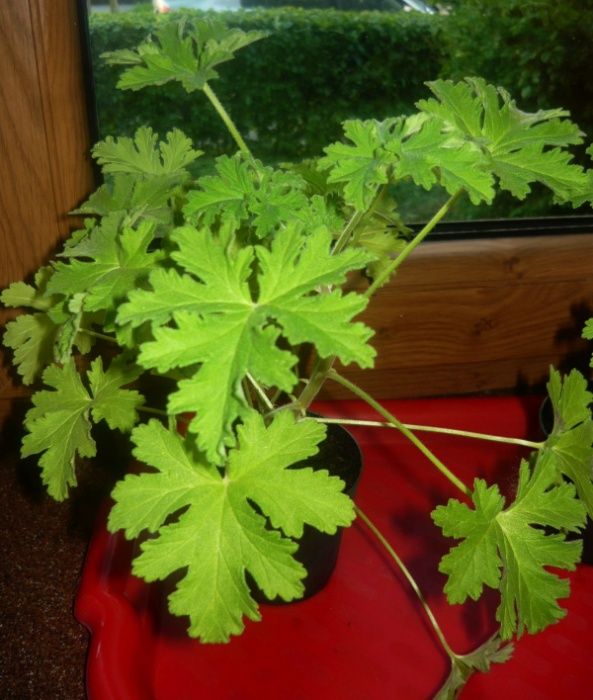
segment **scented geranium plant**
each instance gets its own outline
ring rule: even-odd
[[[469,656],[454,654],[428,608],[427,612],[453,667],[440,696],[452,697],[470,673],[508,657],[512,638],[541,630],[565,615],[558,601],[568,595],[568,582],[547,568],[573,569],[579,560],[582,543],[565,535],[580,532],[593,512],[591,395],[576,370],[564,379],[553,370],[547,387],[554,409],[554,428],[544,443],[519,442],[534,450],[518,467],[518,488],[513,500],[505,500],[497,486],[478,479],[466,485],[432,454],[412,431],[334,368],[335,362],[373,367],[372,330],[356,318],[459,198],[490,203],[501,190],[524,199],[534,182],[543,184],[560,202],[583,203],[592,194],[591,174],[572,162],[569,149],[584,137],[562,109],[523,113],[507,93],[478,78],[430,83],[415,115],[344,123],[344,139],[327,147],[321,158],[294,166],[270,167],[255,158],[210,86],[219,65],[263,35],[225,27],[209,17],[189,24],[164,21],[140,47],[106,54],[106,61],[124,66],[118,87],[131,91],[176,80],[196,96],[196,109],[214,108],[233,136],[238,150],[215,159],[209,174],[194,177],[201,154],[179,129],[160,137],[147,125],[132,137],[106,138],[93,151],[105,181],[77,211],[87,216],[83,229],[72,233],[55,260],[37,272],[33,283],[15,282],[1,294],[4,305],[31,309],[7,324],[3,343],[14,351],[14,363],[25,384],[42,383],[26,416],[22,457],[38,456],[44,484],[53,498],[63,500],[76,482],[76,460],[95,456],[94,424],[104,421],[110,429],[129,433],[134,457],[147,469],[126,476],[114,489],[108,528],[129,538],[145,535],[132,572],[150,582],[184,571],[168,602],[172,613],[189,617],[189,634],[206,642],[225,642],[243,630],[243,618],[260,619],[246,576],[247,572],[268,598],[299,599],[306,571],[294,557],[305,524],[331,534],[360,516],[409,573],[369,518],[344,493],[341,479],[305,466],[327,434],[323,419],[308,416],[308,408],[325,381],[337,382],[377,409],[384,423],[402,431],[451,482],[460,497],[436,508],[431,516],[445,536],[458,540],[439,565],[448,578],[444,592],[452,604],[479,598],[487,587],[500,590],[499,633]],[[391,186],[406,179],[422,189],[444,188],[450,199],[414,234],[399,218]],[[160,407],[145,399],[143,374],[162,381],[165,399]],[[343,289],[354,273],[364,281],[353,292]],[[305,352],[314,355],[310,363],[299,361]]]

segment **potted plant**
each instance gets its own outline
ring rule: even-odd
[[[259,619],[256,595],[289,601],[303,596],[306,570],[297,557],[305,526],[330,535],[360,516],[407,571],[373,524],[344,491],[344,482],[323,464],[311,469],[312,459],[326,439],[327,423],[308,409],[325,381],[337,382],[376,409],[386,424],[404,433],[461,493],[431,514],[445,536],[460,540],[441,561],[451,603],[478,598],[486,586],[500,590],[499,634],[469,656],[455,655],[431,617],[453,669],[440,695],[451,698],[472,672],[508,657],[512,637],[537,632],[564,615],[557,601],[568,594],[568,584],[545,567],[575,568],[582,545],[565,535],[579,532],[593,511],[591,394],[577,371],[564,379],[553,369],[548,387],[555,417],[553,432],[520,464],[516,498],[507,504],[497,486],[479,479],[467,485],[425,447],[416,434],[335,368],[336,363],[373,366],[372,330],[355,318],[461,197],[488,204],[501,189],[523,199],[536,181],[549,188],[559,201],[582,202],[591,196],[591,174],[572,162],[568,148],[584,138],[562,109],[522,112],[506,92],[474,77],[458,83],[438,80],[412,116],[344,123],[344,141],[329,145],[320,160],[275,168],[257,161],[212,89],[217,67],[263,34],[228,29],[210,17],[192,23],[162,22],[153,36],[135,49],[109,53],[107,61],[125,66],[118,87],[132,90],[176,80],[189,92],[202,92],[236,141],[237,152],[217,158],[211,172],[196,178],[191,173],[201,154],[178,129],[161,139],[148,127],[139,128],[134,138],[107,138],[93,148],[106,180],[77,211],[88,216],[83,229],[73,233],[55,260],[37,272],[33,283],[15,282],[1,294],[4,305],[31,309],[8,324],[3,343],[14,350],[14,363],[25,384],[43,381],[26,416],[22,456],[38,455],[43,480],[51,496],[61,501],[76,484],[76,460],[96,455],[92,426],[103,420],[111,430],[129,432],[134,457],[147,468],[127,475],[114,489],[108,528],[132,538],[148,533],[132,571],[150,582],[186,570],[168,601],[171,613],[189,617],[188,633],[204,642],[225,642],[243,630],[243,618]],[[450,199],[414,234],[399,218],[390,185],[405,179],[422,188],[444,187]],[[165,398],[161,406],[146,402],[143,376],[161,381]],[[366,281],[362,291],[348,291],[354,273]],[[309,366],[301,359],[312,352]]]

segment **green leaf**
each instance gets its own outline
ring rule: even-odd
[[[116,174],[111,179],[101,186],[77,209],[71,213],[78,214],[90,214],[108,218],[110,214],[115,215],[127,225],[134,226],[139,220],[145,220],[159,224],[172,224],[172,212],[169,202],[179,190],[179,184],[177,175],[155,177],[146,179],[134,175],[124,174]]]
[[[401,179],[409,176],[418,185],[428,190],[438,181],[451,196],[461,188],[465,189],[474,205],[484,201],[490,203],[494,197],[493,176],[487,169],[485,159],[479,148],[470,142],[460,142],[442,130],[441,124],[435,120],[418,119],[424,115],[416,115],[405,120],[401,126],[387,143],[386,148],[397,156],[398,160],[394,164],[394,177]]]
[[[384,148],[385,140],[394,121],[379,122],[375,120],[347,120],[343,125],[345,137],[352,143],[335,143],[323,149],[327,155],[318,161],[319,168],[330,170],[328,183],[345,183],[344,194],[346,202],[360,211],[365,211],[370,206],[379,186],[388,182],[388,168],[393,158]]]
[[[200,156],[203,152],[193,150],[191,139],[186,136],[179,129],[174,129],[167,134],[166,139],[158,144],[158,137],[150,127],[141,127],[136,131],[134,139],[123,137],[116,139],[109,137],[95,145],[92,152],[93,156],[102,167],[103,173],[121,173],[149,176],[177,175],[182,181],[188,174],[186,168]]]
[[[109,517],[109,530],[124,529],[127,537],[134,537],[144,530],[159,534],[141,545],[142,553],[133,562],[133,572],[149,581],[164,579],[179,568],[188,570],[168,599],[172,614],[190,616],[189,634],[206,642],[227,642],[230,636],[243,630],[243,616],[258,621],[259,614],[245,577],[247,571],[268,597],[289,600],[302,596],[305,569],[291,557],[298,546],[285,535],[299,536],[305,523],[332,534],[337,527],[350,524],[354,516],[352,502],[342,493],[343,481],[324,472],[308,468],[290,469],[292,465],[313,455],[325,433],[324,428],[309,418],[298,422],[287,412],[280,414],[266,427],[261,416],[252,411],[238,429],[239,446],[231,452],[225,474],[195,456],[179,436],[168,431],[155,420],[133,430],[134,456],[155,468],[157,472],[128,476],[112,491],[115,504]],[[169,518],[181,509],[185,509],[172,523]],[[272,530],[261,513],[270,516]]]
[[[200,189],[189,192],[183,213],[192,220],[204,225],[209,225],[218,220],[228,222],[231,218],[237,226],[243,221],[248,220],[253,227],[258,238],[263,238],[290,221],[306,219],[306,213],[301,213],[309,207],[309,202],[303,192],[306,183],[297,175],[266,167],[256,161],[256,167],[240,153],[232,157],[222,156],[217,159],[216,164],[217,175],[202,177],[198,182]]]
[[[372,258],[362,250],[348,250],[336,255],[331,255],[331,234],[323,228],[305,236],[299,226],[292,225],[277,233],[270,249],[260,246],[248,246],[234,256],[229,254],[226,246],[206,229],[197,229],[187,226],[173,232],[171,237],[180,249],[171,255],[189,274],[158,270],[148,278],[152,290],[133,290],[118,312],[118,323],[136,326],[148,321],[153,324],[154,341],[142,344],[139,361],[142,365],[164,372],[176,367],[200,366],[192,377],[179,383],[179,391],[170,396],[169,410],[174,413],[189,411],[197,414],[190,424],[190,430],[198,434],[198,444],[212,462],[220,462],[224,457],[224,448],[231,436],[231,425],[246,407],[240,381],[249,373],[263,385],[290,391],[297,382],[295,355],[271,342],[281,333],[293,346],[307,341],[313,343],[322,357],[337,355],[343,363],[355,362],[364,367],[372,364],[374,352],[367,342],[373,332],[361,323],[352,323],[352,318],[366,306],[366,298],[354,293],[344,295],[338,290],[322,294],[322,287],[343,282],[348,271],[365,266]],[[259,265],[255,284],[249,285],[255,254]],[[172,319],[176,326],[162,326]]]
[[[548,393],[552,404],[554,415],[553,433],[558,434],[569,430],[582,423],[591,419],[591,412],[589,406],[593,400],[593,394],[588,389],[588,382],[575,368],[563,379],[559,372],[553,368],[550,368],[550,379],[547,385]]]
[[[509,190],[515,197],[522,199],[530,192],[532,183],[539,182],[551,189],[559,200],[566,201],[579,197],[588,187],[588,177],[580,166],[570,164],[571,156],[564,147],[582,142],[582,135],[577,126],[567,119],[568,113],[558,109],[527,113],[519,110],[506,91],[488,84],[480,78],[468,78],[461,83],[439,80],[428,84],[437,99],[421,100],[417,106],[439,125],[443,133],[449,136],[451,145],[456,142],[462,147],[469,143],[481,152],[488,171],[498,177],[501,189]]]
[[[41,453],[39,463],[42,469],[42,479],[50,495],[59,501],[67,498],[69,486],[76,486],[75,462],[77,457],[93,457],[96,453],[96,445],[90,433],[91,425],[90,414],[95,422],[104,418],[110,427],[127,431],[137,420],[136,409],[144,400],[138,392],[120,388],[135,379],[139,373],[135,367],[127,367],[119,360],[113,360],[107,372],[103,371],[101,358],[93,360],[89,373],[90,393],[84,385],[72,361],[61,367],[53,364],[43,372],[43,382],[52,389],[39,391],[32,396],[33,407],[26,414],[25,423],[28,433],[23,439],[21,452],[22,458]]]
[[[504,663],[512,656],[514,649],[512,644],[503,644],[499,636],[496,634],[469,654],[457,655],[452,659],[451,672],[443,685],[435,695],[434,700],[457,700],[461,690],[472,675],[476,672],[488,673],[493,663]]]
[[[593,462],[593,422],[589,406],[593,399],[593,394],[587,390],[587,380],[576,370],[572,370],[568,376],[562,379],[560,373],[552,368],[547,388],[554,412],[554,428],[546,440],[544,449],[551,454],[558,474],[567,477],[575,484],[579,497],[587,507],[589,515],[593,518],[593,476],[591,466]]]
[[[215,67],[233,58],[236,51],[266,36],[265,32],[255,31],[245,32],[240,29],[228,29],[222,21],[213,17],[207,17],[194,22],[169,22],[158,27],[154,33],[154,38],[142,43],[133,51],[128,50],[102,54],[109,64],[133,66],[123,71],[118,84],[118,88],[138,90],[149,85],[162,85],[172,80],[178,80],[188,92],[203,88],[206,82],[219,76]]]
[[[6,306],[27,306],[41,311],[31,314],[24,314],[7,323],[2,344],[14,350],[14,364],[25,385],[31,385],[46,367],[56,360],[65,362],[71,353],[72,347],[75,343],[83,353],[91,349],[88,337],[78,332],[82,316],[75,300],[67,299],[62,296],[48,293],[48,284],[52,274],[51,268],[45,266],[36,273],[34,286],[19,282],[13,284],[3,291],[0,300]]]
[[[51,273],[51,268],[43,268],[37,273],[35,287],[21,281],[15,282],[1,292],[0,297],[0,303],[7,307],[19,308],[20,307],[27,307],[43,311],[49,310],[57,301],[45,295],[47,281]]]
[[[14,350],[14,363],[18,372],[21,376],[24,384],[28,385],[32,384],[44,368],[53,361],[53,350],[59,327],[44,313],[36,313],[18,316],[15,320],[8,322],[3,338],[3,344]]]
[[[517,494],[514,502],[507,509],[497,486],[488,486],[482,479],[475,479],[472,497],[473,509],[452,498],[446,506],[437,507],[431,517],[441,527],[445,536],[464,540],[441,559],[439,570],[449,576],[444,590],[450,603],[462,603],[468,598],[479,599],[485,585],[500,590],[501,600],[496,616],[501,625],[501,638],[510,639],[515,632],[519,636],[526,630],[533,634],[563,617],[565,612],[556,601],[569,595],[569,583],[548,571],[547,566],[573,570],[580,557],[582,545],[579,541],[567,542],[563,533],[547,534],[543,528],[575,532],[584,526],[586,515],[584,507],[576,497],[574,486],[567,483],[557,484],[557,474],[553,458],[546,452],[540,454],[532,472],[526,461],[521,464]]]
[[[588,319],[583,330],[582,337],[589,340],[593,340],[593,319]],[[589,366],[593,367],[593,355]]]
[[[89,311],[111,309],[145,278],[164,256],[162,251],[147,252],[155,236],[155,225],[145,221],[140,223],[137,228],[126,227],[119,233],[117,219],[107,219],[90,233],[87,240],[82,241],[76,246],[70,247],[64,254],[71,258],[81,255],[93,259],[86,261],[73,259],[68,263],[55,263],[55,272],[48,284],[48,292],[70,295],[85,292],[84,308]]]
[[[188,193],[187,203],[184,208],[184,214],[189,217],[200,213],[205,224],[211,224],[217,216],[232,217],[237,223],[247,217],[247,201],[254,195],[256,174],[252,166],[245,162],[240,153],[232,157],[222,156],[216,159],[216,175],[201,177],[198,182],[201,190],[194,190]]]

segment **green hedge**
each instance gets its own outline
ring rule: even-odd
[[[522,106],[530,110],[560,106],[570,110],[575,120],[588,133],[593,135],[593,80],[590,73],[593,62],[593,3],[580,0],[529,0],[465,0],[447,20],[442,37],[446,54],[443,70],[447,77],[460,78],[469,74],[479,74],[489,81],[507,88]]]
[[[241,0],[241,6],[245,8],[274,8],[290,6],[306,9],[335,9],[349,11],[366,11],[370,10],[393,11],[400,11],[402,8],[401,4],[395,0]]]
[[[212,85],[256,154],[265,159],[294,159],[320,153],[321,148],[341,136],[340,122],[349,117],[381,117],[411,112],[415,101],[427,93],[423,83],[440,75],[443,57],[437,35],[441,19],[413,13],[344,12],[333,10],[303,10],[287,8],[222,13],[229,25],[270,31],[270,37],[239,52],[235,60],[220,67],[221,78]],[[172,15],[154,16],[123,13],[94,15],[90,19],[91,42],[101,134],[131,134],[139,125],[149,124],[161,133],[174,126],[181,128],[202,148],[210,153],[218,153],[232,146],[225,130],[208,104],[199,94],[188,96],[176,85],[147,89],[134,93],[115,90],[119,70],[105,65],[99,57],[102,52],[137,45],[159,21],[170,21]],[[183,15],[195,16],[196,12],[184,11]]]

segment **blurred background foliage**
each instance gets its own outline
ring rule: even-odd
[[[413,112],[415,102],[428,93],[424,83],[439,77],[456,79],[475,74],[507,89],[525,110],[560,106],[569,110],[584,132],[593,135],[593,79],[589,76],[593,60],[593,2],[578,0],[450,0],[435,14],[395,11],[394,0],[292,0],[289,7],[278,7],[284,0],[242,0],[254,9],[220,13],[230,26],[269,31],[270,37],[238,53],[235,60],[222,66],[214,88],[258,157],[268,162],[295,161],[320,154],[324,146],[340,138],[344,118],[380,118]],[[233,148],[232,141],[207,103],[199,94],[188,95],[176,84],[132,93],[115,90],[119,70],[105,65],[99,57],[105,51],[136,46],[159,23],[183,16],[194,17],[201,11],[185,9],[156,17],[150,3],[137,5],[132,12],[90,14],[91,50],[101,136],[132,134],[139,125],[149,124],[162,135],[173,126],[181,128],[211,157]],[[501,197],[487,213],[488,217],[546,215],[567,212],[551,204],[546,194],[537,191],[523,204]],[[402,185],[408,217],[422,219],[427,194]],[[486,212],[465,206],[456,213],[460,218],[481,217]],[[427,201],[430,209],[439,203],[440,193],[433,191]],[[584,147],[576,157],[585,160]]]

